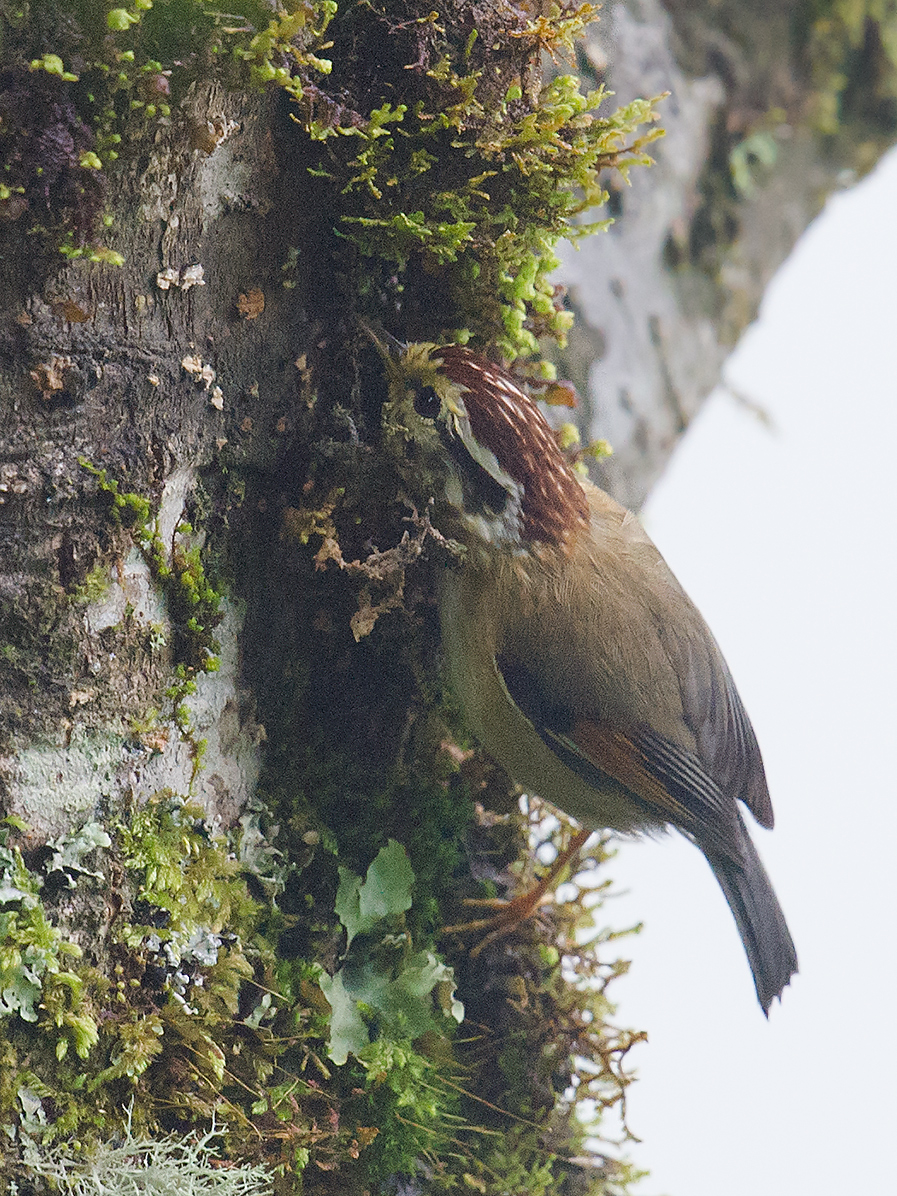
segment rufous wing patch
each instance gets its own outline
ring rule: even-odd
[[[600,791],[609,778],[624,787],[655,823],[672,824],[704,847],[737,859],[739,850],[738,815],[734,799],[721,791],[693,754],[643,726],[624,731],[604,724],[597,718],[578,714],[561,705],[547,701],[532,673],[512,655],[503,654],[495,661],[509,695],[539,735],[567,767]]]

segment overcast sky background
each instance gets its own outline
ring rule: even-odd
[[[770,412],[772,430],[721,390],[713,396],[687,436],[644,513],[645,524],[719,639],[759,736],[776,814],[776,831],[754,833],[798,945],[800,974],[764,1020],[731,916],[701,853],[679,837],[623,846],[613,868],[622,895],[606,908],[613,926],[645,920],[644,933],[621,944],[634,960],[631,974],[617,983],[618,1024],[649,1030],[649,1043],[632,1052],[640,1081],[630,1089],[629,1124],[644,1144],[628,1148],[631,1159],[651,1171],[638,1196],[833,1196],[895,1192],[894,1144],[897,1133],[897,698],[897,154],[891,153],[867,180],[831,200],[770,287],[759,318],[727,365],[726,380]]]

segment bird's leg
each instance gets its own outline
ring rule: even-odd
[[[487,932],[470,952],[472,959],[479,955],[487,945],[514,930],[517,925],[534,914],[543,903],[547,894],[556,886],[563,871],[585,844],[592,832],[587,829],[580,829],[573,837],[565,849],[560,853],[543,879],[529,890],[509,901],[498,898],[469,898],[464,900],[465,905],[489,908],[496,912],[488,917],[445,927],[443,933],[465,934]]]

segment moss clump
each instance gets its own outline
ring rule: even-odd
[[[264,1165],[277,1192],[295,1192],[296,1179],[312,1161],[322,1175],[347,1164],[349,1175],[412,1169],[422,1147],[420,1122],[444,1124],[458,1097],[448,1089],[430,1091],[436,1046],[381,1032],[355,1060],[339,1068],[327,1063],[331,1011],[319,987],[320,965],[277,954],[277,943],[298,919],[284,914],[271,897],[298,878],[301,868],[288,865],[266,841],[257,815],[245,815],[238,833],[215,836],[197,808],[172,794],[160,794],[117,826],[114,841],[87,834],[64,850],[57,844],[47,865],[28,867],[19,848],[0,845],[0,961],[2,965],[3,1081],[0,1085],[0,1121],[8,1138],[25,1152],[5,1154],[0,1179],[80,1174],[70,1141],[77,1139],[83,1159],[106,1161],[116,1131],[146,1135],[218,1122],[223,1156],[249,1166]],[[56,923],[60,905],[47,877],[67,867],[72,889],[86,899],[112,869],[124,877],[125,905],[109,929],[104,961],[66,942]],[[417,1002],[431,1004],[430,989],[404,984],[392,1010],[401,1023]],[[90,852],[102,853],[96,868],[83,864]],[[359,1166],[356,1160],[376,1142],[377,1150]],[[404,863],[404,899],[413,875]],[[373,945],[376,920],[364,932]],[[145,1141],[140,1151],[149,1158],[154,1148]],[[405,858],[396,844],[391,856]]]
[[[605,200],[599,170],[647,161],[645,147],[660,131],[642,129],[656,119],[653,100],[638,100],[610,115],[598,114],[604,92],[582,93],[577,75],[561,73],[542,85],[539,54],[568,54],[578,31],[596,14],[595,6],[563,0],[537,18],[511,8],[494,13],[453,0],[437,12],[417,0],[338,7],[332,0],[294,0],[273,6],[258,0],[236,0],[225,16],[197,0],[144,0],[110,10],[69,0],[49,5],[57,20],[6,21],[9,69],[0,79],[0,206],[14,220],[24,215],[54,231],[66,255],[122,260],[95,240],[107,172],[149,132],[176,119],[177,102],[200,75],[238,89],[266,87],[288,95],[304,138],[300,151],[330,224],[326,237],[347,238],[365,260],[354,281],[379,306],[388,294],[426,293],[427,339],[433,339],[434,324],[498,349],[509,359],[534,354],[541,334],[562,339],[570,321],[549,278],[559,237],[584,235],[595,227],[578,218]],[[404,323],[423,316],[411,304]]]
[[[645,148],[661,131],[643,128],[655,120],[654,100],[638,100],[607,116],[597,113],[606,96],[601,89],[583,95],[577,75],[560,73],[543,85],[538,56],[541,47],[559,54],[570,48],[575,33],[596,12],[591,5],[557,4],[538,20],[510,9],[493,16],[453,2],[438,10],[407,0],[399,4],[350,6],[330,23],[332,70],[325,89],[308,85],[298,99],[295,116],[313,142],[306,150],[309,170],[327,192],[337,234],[350,240],[362,255],[361,286],[381,308],[386,298],[403,308],[403,335],[410,335],[419,321],[427,339],[437,339],[440,331],[497,348],[506,359],[534,354],[541,334],[562,339],[570,321],[548,276],[557,264],[553,249],[559,238],[584,236],[598,227],[578,218],[607,199],[598,177],[601,169],[648,161]]]
[[[126,1123],[142,1134],[227,1114],[238,1121],[235,1141],[250,1127],[251,1103],[265,1102],[274,1059],[288,1049],[261,1024],[275,1020],[268,995],[275,981],[273,952],[265,944],[265,927],[272,913],[249,895],[237,842],[213,837],[197,808],[163,793],[116,828],[116,839],[83,844],[104,850],[97,870],[70,868],[71,890],[85,899],[115,869],[128,878],[121,895],[128,903],[107,931],[106,951],[93,955],[66,941],[55,922],[64,904],[48,883],[59,862],[27,867],[20,849],[0,846],[3,907],[0,954],[3,961],[5,1066],[0,1094],[0,1119],[10,1140],[32,1150],[74,1135],[90,1156],[90,1145],[108,1139]],[[296,1039],[303,1012],[294,1002],[286,1016]],[[22,1175],[12,1155],[2,1176]]]
[[[68,595],[73,603],[81,605],[88,605],[102,601],[108,595],[111,584],[109,569],[104,564],[98,563],[85,575],[82,581],[75,584]]]
[[[164,592],[175,635],[173,655],[177,680],[182,683],[171,696],[177,703],[194,691],[189,678],[197,672],[216,672],[220,665],[219,646],[213,632],[223,618],[221,607],[222,595],[211,583],[204,568],[199,547],[188,542],[194,528],[183,520],[176,529],[177,538],[170,553],[162,541],[153,517],[150,501],[140,494],[121,491],[116,479],[109,479],[105,470],[97,469],[82,457],[79,464],[96,479],[98,489],[108,507],[109,514],[116,525],[128,529],[147,560],[154,577]]]

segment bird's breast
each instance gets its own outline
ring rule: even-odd
[[[526,715],[512,699],[496,662],[504,651],[520,652],[528,660],[526,645],[507,625],[520,629],[539,615],[534,587],[548,584],[538,561],[522,559],[502,565],[498,577],[489,569],[464,568],[447,572],[442,581],[440,603],[444,652],[450,684],[462,707],[469,729],[519,786],[555,804],[585,826],[596,828],[612,827],[627,833],[652,825],[643,808],[635,804],[623,786],[608,776],[604,784],[590,784],[569,768],[545,742]],[[539,655],[544,658],[544,640]]]

